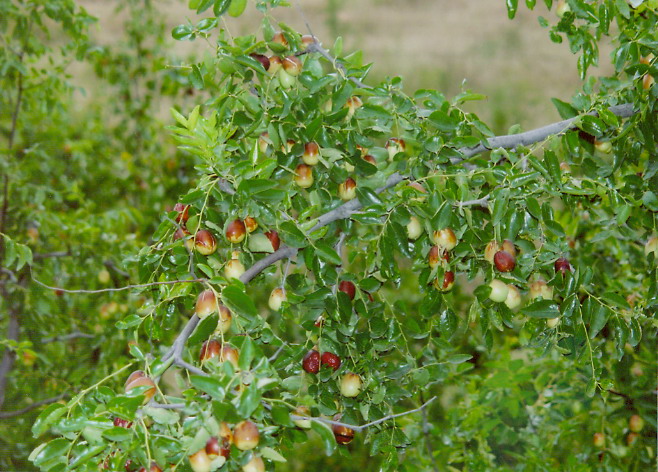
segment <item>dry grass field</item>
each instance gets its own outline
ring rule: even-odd
[[[508,20],[504,0],[291,0],[292,8],[280,8],[274,12],[276,21],[283,21],[305,32],[305,20],[316,34],[329,47],[337,34],[343,37],[345,51],[363,49],[365,62],[373,62],[372,79],[395,75],[403,76],[409,93],[418,88],[436,88],[451,97],[463,87],[486,95],[488,100],[468,105],[470,109],[478,113],[500,134],[517,122],[525,129],[553,121],[559,117],[550,103],[551,96],[568,100],[580,84],[576,69],[576,57],[569,52],[568,44],[553,44],[548,37],[548,31],[539,26],[537,19],[541,14],[553,23],[555,16],[539,1],[535,11],[528,11],[521,3],[516,20]],[[108,0],[81,0],[82,4],[101,20],[97,30],[99,42],[108,42],[120,36],[123,15],[115,13],[116,2]],[[183,0],[152,0],[166,15],[169,29],[188,20],[195,22],[199,19]],[[245,34],[259,30],[260,17],[253,12],[239,19],[227,18],[225,24],[232,34]],[[202,41],[180,43],[171,40],[172,55],[210,52],[210,46]],[[602,75],[609,67],[609,47],[601,51],[601,68],[592,70],[593,75]]]

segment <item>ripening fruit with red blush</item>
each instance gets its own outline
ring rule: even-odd
[[[634,432],[629,432],[626,438],[626,442],[629,447],[633,445],[639,438],[640,436],[638,433]]]
[[[565,257],[560,257],[555,261],[554,266],[556,272],[560,272],[564,275],[567,271],[571,271],[571,266],[568,260],[569,259],[563,258]]]
[[[201,319],[205,318],[216,311],[218,305],[215,294],[212,290],[208,289],[200,293],[196,300],[195,309],[195,314]]]
[[[300,59],[293,55],[291,55],[286,57],[283,61],[283,67],[286,73],[293,77],[297,76],[301,73],[302,69],[302,63]]]
[[[139,387],[150,387],[142,393],[144,396],[144,403],[149,402],[156,392],[156,386],[152,379],[148,377],[138,377],[133,380],[127,383],[125,387],[125,392],[127,393],[132,390]]]
[[[194,249],[195,245],[193,238],[189,237],[192,235],[185,227],[177,228],[173,236],[173,240],[175,241],[183,239],[186,247],[191,251]]]
[[[304,163],[310,166],[314,166],[314,165],[318,164],[320,152],[318,144],[314,142],[307,142],[304,147],[304,152],[302,156],[302,159]]]
[[[233,440],[236,447],[242,451],[254,449],[259,444],[259,431],[257,425],[250,421],[242,421],[235,426],[233,434]]]
[[[354,300],[354,299],[356,292],[356,288],[353,282],[349,281],[341,281],[338,286],[338,290],[346,294],[350,299],[350,300]]]
[[[596,447],[601,449],[605,447],[605,437],[604,433],[600,432],[598,432],[593,435],[593,445]]]
[[[405,152],[406,148],[406,143],[404,139],[398,138],[390,138],[387,142],[385,146],[388,152],[389,160],[392,160],[397,154],[401,152]]]
[[[347,120],[350,120],[353,116],[356,110],[362,106],[363,104],[362,100],[357,96],[351,96],[347,101],[345,106],[348,108]]]
[[[501,272],[511,272],[515,267],[515,260],[514,256],[503,250],[496,253],[494,257],[494,264],[497,270]]]
[[[457,239],[455,234],[451,228],[445,228],[445,229],[434,231],[433,236],[434,243],[442,249],[449,251],[455,247],[457,243]]]
[[[176,211],[177,213],[175,220],[179,223],[184,224],[188,221],[189,215],[189,209],[190,205],[186,205],[181,203],[176,203],[174,206],[173,211]]]
[[[340,357],[333,353],[329,352],[323,352],[321,356],[321,364],[326,365],[330,367],[335,371],[340,367],[341,361]]]
[[[188,457],[191,467],[194,472],[211,472],[211,461],[206,452],[204,448],[191,455]]]
[[[249,216],[245,218],[244,223],[246,229],[248,233],[251,233],[255,231],[258,227],[258,223],[253,217]]]
[[[320,362],[321,360],[319,352],[314,349],[307,352],[302,361],[302,366],[304,370],[308,373],[317,374],[320,369]]]
[[[349,176],[344,183],[339,184],[338,193],[340,198],[344,201],[348,201],[354,199],[356,196],[356,189],[357,183]]]
[[[210,231],[203,229],[197,232],[194,238],[195,247],[198,252],[203,255],[211,255],[216,251],[217,247],[216,239],[215,238]]]
[[[428,254],[428,263],[430,268],[434,269],[440,264],[445,267],[450,261],[450,253],[444,250],[440,250],[438,246],[432,246]]]
[[[644,420],[639,415],[635,414],[630,417],[629,422],[629,429],[633,432],[638,433],[643,430],[644,424]]]
[[[275,33],[272,39],[272,42],[278,43],[284,47],[288,47],[288,42],[285,36],[282,32],[279,32]]]
[[[440,284],[438,277],[433,281],[435,288],[443,292],[449,291],[454,287],[455,276],[454,272],[450,271],[446,271],[444,274],[443,280]]]
[[[377,164],[376,160],[373,155],[368,154],[364,156],[363,155],[363,160],[364,160],[375,166],[377,166]]]
[[[486,245],[484,253],[484,257],[489,263],[494,264],[494,258],[495,254],[501,250],[501,245],[497,241],[493,240]]]
[[[269,66],[267,70],[268,73],[273,76],[281,70],[283,66],[283,62],[281,58],[277,56],[272,56],[270,57],[269,58]]]
[[[313,176],[312,167],[305,164],[299,164],[295,170],[295,175],[294,180],[297,185],[302,188],[308,188],[313,185],[314,180]]]
[[[281,307],[283,302],[287,300],[286,294],[283,288],[274,288],[271,293],[268,302],[268,306],[274,311],[279,311]]]
[[[221,342],[215,339],[211,339],[204,342],[201,349],[200,354],[200,362],[204,362],[216,357],[219,357],[222,346]]]
[[[505,240],[504,240],[501,246],[502,250],[507,252],[514,257],[516,257],[517,253],[516,247],[515,246],[513,242],[507,239]]]
[[[126,429],[131,427],[132,426],[132,422],[123,419],[118,417],[115,417],[113,421],[113,425],[116,427],[126,428]]]
[[[355,435],[355,431],[347,426],[333,424],[331,428],[337,443],[341,445],[346,445],[350,443],[353,439]],[[341,417],[340,415],[335,415],[333,419],[336,421],[340,421]]]
[[[311,35],[306,34],[308,35],[303,35],[301,38],[301,48],[303,51],[307,50],[310,45],[316,43],[315,38]]]
[[[256,53],[251,53],[250,56],[251,57],[259,62],[265,70],[267,72],[270,66],[270,61],[268,57],[264,55]]]
[[[244,223],[241,219],[236,219],[228,224],[225,232],[227,240],[232,243],[235,244],[241,243],[244,239],[246,235],[246,228]]]
[[[269,240],[272,245],[273,250],[276,251],[280,248],[280,239],[277,231],[269,231],[263,234],[265,234],[265,235]]]

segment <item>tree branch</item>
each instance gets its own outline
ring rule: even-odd
[[[316,52],[326,59],[331,62],[335,69],[339,71],[342,75],[355,84],[358,88],[367,89],[371,89],[372,87],[363,83],[363,82],[356,78],[347,75],[348,73],[347,68],[339,60],[335,58],[330,54],[328,50],[324,49],[317,40],[314,36],[315,43],[309,44],[305,52],[306,53]]]
[[[488,205],[489,195],[486,195],[486,196],[479,199],[471,200],[460,202],[455,202],[454,205],[460,208],[467,206],[480,206],[484,208],[488,209]]]
[[[64,398],[68,395],[68,392],[65,392],[60,395],[39,401],[21,409],[13,411],[0,411],[0,419],[10,418],[12,417],[19,416],[40,407],[41,406],[54,403]]]
[[[294,415],[290,415],[290,417],[293,421],[300,420],[309,420],[330,425],[343,426],[351,429],[356,432],[360,432],[370,427],[380,424],[389,420],[418,412],[424,409],[438,397],[434,396],[417,408],[400,413],[388,415],[377,420],[361,425],[353,425],[320,417],[311,417]]]
[[[480,144],[476,146],[468,148],[461,148],[459,151],[467,158],[471,157],[477,154],[494,149],[501,148],[510,149],[521,145],[526,146],[542,141],[552,135],[558,135],[574,127],[577,120],[579,120],[582,115],[522,133],[495,137],[486,140],[487,145]],[[608,111],[621,118],[628,118],[636,113],[631,102],[621,105],[611,106]],[[596,115],[596,112],[592,112],[588,115]]]
[[[55,336],[41,339],[42,344],[54,342],[66,341],[79,338],[93,339],[95,336],[91,334],[84,333],[76,331],[68,334]]]
[[[57,252],[43,253],[37,253],[33,254],[33,259],[38,259],[55,258],[71,256],[73,254],[69,251],[55,251]]]
[[[75,289],[75,290],[58,287],[49,286],[33,277],[32,280],[39,285],[52,290],[55,290],[67,293],[76,293],[93,294],[109,292],[116,292],[128,290],[136,288],[141,288],[160,285],[171,285],[181,283],[198,283],[207,282],[207,279],[202,278],[181,280],[167,281],[154,282],[142,284],[136,284],[124,286],[116,288],[110,288],[93,290],[81,289]]]

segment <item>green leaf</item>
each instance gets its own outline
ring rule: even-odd
[[[440,131],[448,133],[454,131],[458,127],[460,122],[456,119],[441,111],[437,110],[437,111],[432,112],[428,118],[429,121]]]
[[[127,441],[131,439],[133,435],[133,430],[128,428],[120,427],[113,427],[103,431],[102,436],[110,441],[117,442]]]
[[[473,356],[469,354],[456,354],[451,356],[445,361],[452,364],[460,364],[472,359]]]
[[[277,405],[272,407],[271,413],[273,420],[278,424],[288,427],[293,427],[293,423],[290,417],[290,413],[288,408],[280,405]]]
[[[333,433],[329,426],[322,423],[315,421],[311,421],[311,428],[320,435],[320,439],[321,438],[325,447],[325,453],[328,457],[332,455],[336,445],[336,441]]]
[[[54,463],[65,462],[66,460],[66,452],[71,445],[69,441],[63,438],[59,438],[49,442],[43,447],[36,449],[30,458],[34,464],[38,467],[50,462]]]
[[[226,393],[224,387],[218,379],[210,377],[195,375],[190,376],[190,381],[194,387],[203,392],[209,395],[214,399],[221,401],[225,398]]]
[[[563,119],[567,119],[572,118],[578,115],[578,111],[573,107],[569,104],[555,98],[552,98],[551,101],[554,105],[560,115]]]
[[[291,221],[285,221],[280,225],[280,229],[279,233],[281,238],[284,242],[288,246],[300,248],[305,247],[308,243],[307,239],[303,232]]]
[[[611,311],[604,305],[599,304],[593,308],[591,317],[590,322],[590,329],[589,336],[593,339],[603,328],[607,323],[608,319],[611,315]]]
[[[316,253],[319,257],[330,263],[337,265],[341,265],[342,261],[340,257],[336,251],[332,247],[325,243],[321,242],[317,242],[315,245]]]
[[[263,447],[259,449],[259,454],[263,457],[272,461],[277,462],[287,462],[286,458],[279,453],[275,450],[270,447]]]
[[[521,312],[527,316],[533,318],[543,318],[547,319],[559,317],[560,313],[558,307],[556,303],[550,300],[539,300],[523,308]]]
[[[223,302],[232,312],[240,314],[249,319],[251,319],[256,316],[258,312],[252,299],[241,290],[241,289],[234,285],[229,285],[222,290],[221,297]]]
[[[255,383],[251,383],[247,388],[242,391],[242,393],[238,399],[238,403],[236,408],[238,415],[244,418],[250,417],[255,410],[260,406],[261,396],[259,390]]]
[[[381,205],[382,203],[376,193],[371,189],[367,187],[357,186],[357,197],[360,203],[364,206],[377,205]]]
[[[658,212],[658,199],[655,193],[651,191],[646,191],[642,197],[642,201],[645,207],[654,212]]]
[[[32,433],[35,438],[40,436],[47,431],[50,426],[67,412],[66,406],[56,403],[50,405],[44,410],[39,415],[32,426]]]

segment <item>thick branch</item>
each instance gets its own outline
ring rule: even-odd
[[[480,153],[493,149],[502,148],[508,149],[520,146],[527,146],[543,140],[552,135],[558,135],[574,127],[576,122],[582,117],[578,116],[573,118],[565,120],[519,134],[500,136],[491,138],[487,140],[487,145],[480,144],[470,148],[464,148],[460,149],[461,153],[468,158]],[[627,103],[610,107],[608,111],[621,118],[628,118],[636,113],[631,103]],[[597,115],[593,111],[590,115]]]
[[[573,118],[532,130],[525,133],[514,135],[495,137],[488,140],[488,148],[481,145],[471,148],[463,148],[459,151],[467,157],[498,147],[512,148],[521,145],[528,145],[543,140],[551,134],[558,134],[570,128],[578,118]],[[240,278],[244,285],[248,283],[269,266],[282,259],[293,257],[297,252],[296,248],[282,246],[280,249],[260,260],[246,271]],[[316,224],[309,230],[309,234],[335,221],[348,218],[363,206],[356,198],[319,217]],[[193,316],[165,355],[164,361],[173,357],[178,366],[182,355],[182,351],[186,341],[198,323],[198,318]],[[380,193],[409,178],[396,172],[390,176],[383,187],[376,189],[376,193]],[[631,116],[635,113],[632,104],[626,104],[609,108],[611,112],[618,116],[623,118]],[[480,199],[454,203],[459,206],[479,205],[486,208],[489,197],[486,196]],[[316,43],[308,48],[321,53],[321,47]]]
[[[0,419],[10,418],[12,417],[19,416],[42,406],[54,403],[64,398],[68,395],[68,392],[65,392],[60,395],[39,401],[21,409],[13,411],[6,411],[4,412],[0,411]]]

